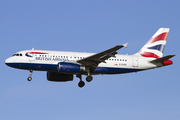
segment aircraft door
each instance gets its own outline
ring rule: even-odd
[[[135,67],[138,67],[138,57],[132,57],[133,61],[133,65],[131,66]]]

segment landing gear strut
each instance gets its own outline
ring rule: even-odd
[[[31,75],[32,77],[32,72],[34,71],[30,70],[29,73],[29,77],[26,79],[29,81],[33,80],[32,79]]]
[[[80,88],[84,87],[85,83],[86,82],[82,81],[82,78],[81,74],[77,74],[76,77],[78,77],[80,79],[80,83],[79,81],[78,85]]]

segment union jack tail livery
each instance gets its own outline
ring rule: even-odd
[[[163,55],[164,48],[165,46],[169,31],[169,28],[160,28],[151,38],[142,48],[137,54],[138,55],[140,55],[144,57],[155,58],[157,59],[162,57]]]

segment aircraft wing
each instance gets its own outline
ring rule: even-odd
[[[99,63],[104,62],[105,64],[105,60],[106,60],[111,57],[116,57],[114,56],[118,53],[116,51],[122,48],[123,47],[127,47],[127,44],[129,43],[127,43],[123,45],[118,45],[102,52],[98,53],[93,55],[77,61],[77,62],[82,64],[86,66],[95,67],[95,68],[97,67]]]

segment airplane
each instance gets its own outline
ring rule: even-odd
[[[116,46],[101,52],[97,53],[74,52],[60,51],[38,50],[34,50],[34,48],[31,50],[24,50],[16,53],[11,57],[10,57],[5,60],[5,64],[8,66],[19,69],[28,70],[29,72],[29,76],[26,80],[31,81],[32,79],[32,75],[33,71],[47,71],[47,80],[57,82],[62,82],[73,81],[73,75],[80,79],[78,85],[81,89],[86,83],[82,80],[82,75],[86,75],[86,81],[89,82],[93,80],[92,75],[107,74],[118,74],[136,72],[167,66],[174,63],[169,59],[176,55],[168,55],[163,57],[163,52],[167,39],[170,28],[160,28],[150,39],[140,50],[140,51],[132,55],[123,55],[117,54],[117,51],[122,48],[127,46],[128,43],[121,45],[116,45]]]

